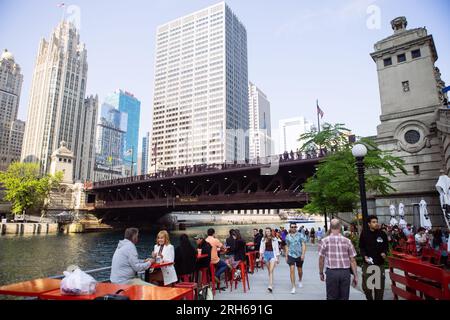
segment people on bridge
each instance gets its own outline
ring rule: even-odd
[[[389,250],[388,239],[386,233],[382,231],[378,223],[378,218],[374,215],[370,215],[367,220],[368,228],[362,231],[360,236],[359,243],[360,254],[363,258],[362,273],[362,287],[367,300],[383,300],[385,281],[385,272],[384,263]],[[380,284],[380,287],[373,290],[368,288],[367,284],[369,280],[369,277],[373,277],[372,275],[376,276],[379,275],[378,283]],[[380,272],[373,272],[369,267],[372,265],[378,267]]]
[[[337,219],[331,219],[331,234],[320,241],[319,248],[319,273],[321,281],[326,281],[326,290],[327,300],[349,300],[351,274],[350,267],[353,273],[353,285],[356,287],[358,281],[356,261],[355,258],[357,254],[353,245],[350,239],[344,237],[341,233],[341,222]],[[324,272],[324,267],[326,267],[326,278]]]
[[[152,260],[150,259],[142,260],[138,259],[138,253],[135,245],[139,242],[139,230],[136,228],[129,228],[125,230],[124,240],[120,240],[112,259],[112,265],[110,279],[111,283],[122,284],[152,285],[144,281],[137,277],[137,273],[147,270],[151,266]]]
[[[175,257],[175,251],[173,245],[170,244],[169,235],[167,231],[163,230],[158,233],[155,246],[151,257],[155,258],[157,263],[174,263]],[[160,270],[155,270],[150,276],[150,280],[161,282],[162,279],[165,286],[170,285],[178,280],[174,265],[172,265],[161,267]]]
[[[221,274],[225,272],[228,267],[226,263],[219,258],[218,251],[219,250],[223,247],[223,244],[216,238],[215,237],[215,231],[213,228],[209,228],[207,232],[208,236],[206,240],[211,246],[211,263],[215,265],[216,272],[215,270],[215,272],[216,282],[219,283]]]
[[[297,231],[297,223],[290,223],[290,228],[289,233],[286,237],[286,244],[285,249],[286,261],[290,268],[290,278],[292,287],[291,294],[295,294],[296,290],[295,281],[295,267],[296,265],[299,279],[298,287],[301,288],[303,287],[302,282],[302,274],[303,276],[302,268],[305,257],[306,249],[306,239],[301,233]]]
[[[175,250],[175,268],[177,275],[179,279],[187,275],[191,278],[195,270],[196,262],[197,251],[192,245],[189,240],[188,236],[186,234],[182,234],[179,238],[180,242],[179,246]]]
[[[266,227],[264,237],[261,241],[260,248],[260,257],[262,257],[267,267],[269,277],[269,281],[268,290],[271,294],[273,291],[273,278],[275,265],[279,263],[279,258],[280,254],[278,241],[276,237],[273,236],[271,227]]]

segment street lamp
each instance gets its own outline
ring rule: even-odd
[[[365,145],[361,144],[355,144],[352,149],[352,153],[356,160],[356,164],[358,175],[359,181],[361,206],[363,218],[363,230],[367,229],[368,216],[367,203],[365,185],[364,171],[365,171],[363,159],[367,154],[367,149]]]

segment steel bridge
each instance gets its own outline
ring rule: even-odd
[[[88,207],[99,217],[106,221],[144,221],[155,220],[165,214],[174,211],[210,211],[258,209],[302,208],[308,201],[308,195],[303,192],[303,185],[308,178],[314,175],[315,167],[325,154],[321,153],[311,152],[307,154],[285,154],[246,163],[228,163],[176,168],[156,173],[106,181],[96,182],[87,188],[89,202]]]

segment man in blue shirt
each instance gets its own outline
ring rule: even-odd
[[[301,233],[297,231],[297,226],[295,223],[291,223],[289,233],[286,237],[286,244],[285,249],[286,261],[290,267],[290,276],[292,287],[291,294],[295,294],[296,290],[295,285],[295,265],[297,268],[299,279],[299,288],[303,287],[302,286],[302,268],[306,250],[306,241],[304,237]]]

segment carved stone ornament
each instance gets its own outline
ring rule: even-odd
[[[415,153],[420,151],[424,148],[427,147],[427,148],[431,147],[431,142],[429,138],[430,133],[428,127],[423,123],[419,121],[413,120],[409,120],[399,125],[394,134],[394,137],[397,141],[397,150],[400,151],[402,150],[411,153]]]

